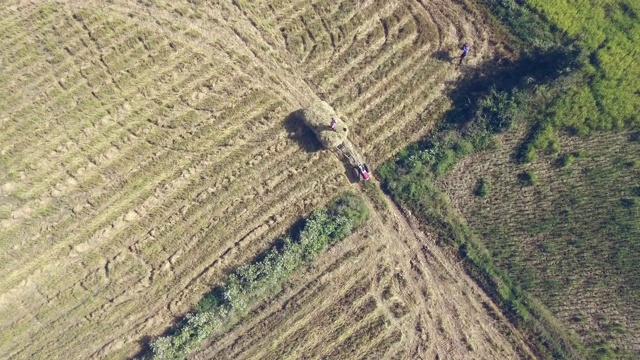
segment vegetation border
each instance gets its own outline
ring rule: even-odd
[[[369,215],[369,210],[363,199],[349,191],[339,195],[325,208],[315,210],[308,218],[304,219],[291,229],[287,235],[277,241],[272,247],[256,257],[251,263],[245,264],[234,270],[223,283],[215,287],[199,301],[193,310],[187,314],[163,336],[151,341],[149,353],[144,355],[142,359],[180,359],[199,348],[202,341],[212,336],[220,335],[243,318],[253,305],[271,295],[281,291],[283,283],[298,270],[309,264],[328,247],[345,238],[365,223]]]

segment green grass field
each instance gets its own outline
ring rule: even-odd
[[[507,272],[517,285],[543,303],[563,325],[579,338],[594,355],[614,355],[632,357],[640,349],[636,335],[640,330],[640,312],[635,300],[640,297],[640,222],[640,143],[635,140],[632,132],[606,134],[588,139],[561,137],[562,156],[544,156],[530,164],[519,165],[510,160],[520,138],[514,134],[506,134],[502,149],[476,155],[462,161],[440,183],[441,188],[449,195],[468,223],[479,235],[497,267]],[[483,197],[476,193],[480,178],[490,184]]]
[[[603,1],[550,1],[530,0],[531,4],[538,9],[552,22],[569,35],[578,39],[579,44],[591,52],[590,64],[594,67],[588,70],[591,75],[588,94],[578,105],[588,109],[592,103],[601,114],[599,121],[592,123],[586,120],[586,125],[598,128],[621,127],[625,125],[638,125],[638,112],[640,103],[637,95],[640,88],[640,82],[636,81],[640,73],[640,66],[636,61],[640,52],[637,48],[637,44],[640,39],[640,2],[627,0]],[[587,113],[583,119],[594,120]],[[576,122],[582,120],[576,117]],[[610,117],[610,121],[603,120]]]
[[[596,131],[631,128],[638,128],[640,124],[640,65],[637,60],[640,55],[640,51],[637,46],[640,41],[640,2],[629,0],[612,0],[604,1],[582,0],[566,0],[554,1],[528,0],[527,3],[542,14],[551,24],[576,42],[583,52],[582,56],[583,68],[575,85],[566,89],[564,94],[548,109],[544,123],[533,137],[531,148],[545,148],[556,138],[552,132],[545,131],[547,127],[565,130],[581,135],[592,134]]]

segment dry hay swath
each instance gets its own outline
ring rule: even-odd
[[[474,38],[472,61],[488,48],[487,30],[466,21],[474,16],[453,3],[439,0],[427,2],[348,1],[288,2],[144,2],[113,0],[103,7],[100,2],[13,2],[0,9],[2,32],[0,53],[9,76],[0,76],[0,116],[2,129],[0,136],[1,167],[0,234],[0,358],[133,358],[140,350],[146,336],[156,337],[192,308],[228,269],[248,261],[292,225],[300,215],[312,211],[334,193],[352,187],[336,157],[309,152],[287,136],[289,131],[279,120],[320,97],[336,108],[318,116],[327,134],[335,111],[348,121],[354,148],[361,149],[373,165],[433,127],[435,112],[448,102],[436,89],[458,76],[458,70],[432,56],[432,52],[456,47],[460,35]],[[390,222],[323,257],[324,270],[305,274],[279,296],[294,299],[284,311],[276,298],[265,312],[255,312],[215,346],[212,358],[284,358],[291,357],[378,358],[414,358],[415,349],[431,356],[445,348],[451,357],[514,358],[511,344],[501,337],[477,301],[462,296],[451,302],[450,294],[462,294],[459,272],[442,281],[439,273],[425,280],[429,270],[440,271],[440,262],[423,259],[422,240],[397,241],[396,235],[378,236],[387,227],[393,231],[395,224]],[[397,319],[387,308],[398,298],[413,311]],[[387,285],[397,294],[385,300],[382,295]],[[393,275],[397,263],[403,268],[402,277]],[[411,268],[418,261],[424,264],[419,273]],[[378,250],[389,243],[393,253]],[[429,291],[428,307],[422,298]]]
[[[330,105],[323,101],[319,101],[302,110],[302,119],[306,125],[312,129],[325,148],[334,148],[344,143],[349,132],[347,125],[338,117],[335,111]],[[337,120],[336,131],[333,131],[330,126],[332,117]]]

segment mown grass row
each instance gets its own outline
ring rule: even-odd
[[[315,210],[309,218],[304,220],[299,231],[295,231],[277,242],[272,248],[256,258],[254,262],[240,266],[223,283],[216,287],[199,302],[194,309],[169,331],[168,335],[158,338],[151,343],[151,352],[144,357],[151,359],[180,359],[198,348],[204,339],[220,334],[238,321],[245,315],[252,305],[270,295],[280,291],[282,284],[295,272],[312,261],[329,246],[343,239],[364,223],[368,217],[368,209],[361,198],[351,193],[345,193],[340,195],[324,209]]]

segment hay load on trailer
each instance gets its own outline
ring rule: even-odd
[[[337,115],[335,111],[330,105],[323,101],[318,101],[309,106],[296,112],[296,118],[302,120],[315,134],[324,147],[330,149],[347,167],[351,167],[353,172],[353,179],[366,181],[371,177],[368,165],[364,162],[362,157],[348,139],[349,130],[347,125]]]
[[[324,147],[329,148],[336,148],[345,142],[349,131],[347,126],[337,115],[335,111],[330,105],[323,101],[319,101],[306,108],[302,109],[302,118],[304,122],[316,135]],[[335,119],[334,122],[332,129],[332,119]]]

